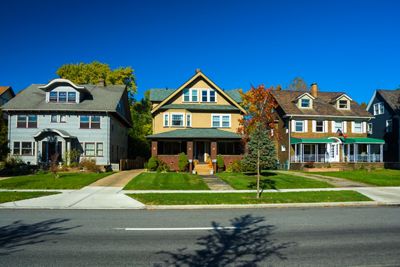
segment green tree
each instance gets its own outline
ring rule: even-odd
[[[305,81],[302,77],[295,77],[292,81],[288,86],[286,89],[286,90],[303,91],[307,91],[308,89],[307,85]]]
[[[77,84],[97,84],[101,78],[108,84],[112,84],[113,85],[118,84],[122,84],[127,85],[130,99],[132,100],[137,88],[136,86],[134,72],[130,66],[126,67],[120,67],[115,69],[111,69],[109,65],[107,64],[96,61],[88,63],[65,64],[57,69],[56,73],[60,78],[64,78],[72,81]]]
[[[366,102],[362,102],[361,101],[360,106],[362,109],[366,109],[367,107],[367,103]]]
[[[2,110],[0,108],[0,159],[2,160],[6,158],[9,152],[8,143],[8,131],[7,126],[5,123]]]

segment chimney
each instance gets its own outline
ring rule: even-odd
[[[200,68],[197,68],[195,72],[197,73],[201,72]]]
[[[310,94],[315,98],[317,98],[318,92],[318,87],[317,83],[312,83],[311,85]]]
[[[101,87],[105,87],[106,86],[105,79],[101,78],[98,80],[97,86]]]

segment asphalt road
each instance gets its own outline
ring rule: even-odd
[[[375,208],[331,208],[285,209],[162,211],[128,210],[0,210],[0,266],[202,266],[400,266],[400,207],[377,207]]]

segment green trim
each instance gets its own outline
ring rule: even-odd
[[[236,111],[240,110],[236,107],[229,105],[210,105],[206,103],[200,103],[198,104],[172,104],[166,105],[161,107],[160,110],[171,109],[177,109],[196,110],[217,111]]]
[[[381,139],[372,138],[364,137],[349,137],[347,138],[341,138],[342,142],[345,144],[385,144],[385,141]]]
[[[152,139],[176,139],[199,138],[206,138],[208,139],[212,138],[223,139],[240,139],[241,137],[239,134],[218,129],[212,128],[191,128],[189,129],[179,129],[152,135],[147,136],[147,138]]]
[[[291,144],[308,143],[314,144],[321,143],[332,143],[336,141],[334,139],[326,138],[296,138],[292,137],[290,138],[290,142]]]

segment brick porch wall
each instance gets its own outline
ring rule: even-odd
[[[371,168],[376,168],[380,169],[385,167],[385,163],[381,162],[370,163],[366,162],[359,162],[355,163],[312,163],[315,168],[326,168],[326,171],[329,171],[330,168],[338,168],[342,170],[354,170],[362,168],[366,169]],[[305,166],[305,165],[309,165],[311,163],[290,163],[290,170],[303,170]]]
[[[178,155],[157,155],[158,159],[164,162],[169,166],[171,170],[175,170],[175,171],[179,169],[178,164]]]
[[[222,156],[224,160],[224,162],[225,168],[230,165],[235,161],[240,160],[238,161],[242,160],[243,156],[244,155],[222,155]]]

